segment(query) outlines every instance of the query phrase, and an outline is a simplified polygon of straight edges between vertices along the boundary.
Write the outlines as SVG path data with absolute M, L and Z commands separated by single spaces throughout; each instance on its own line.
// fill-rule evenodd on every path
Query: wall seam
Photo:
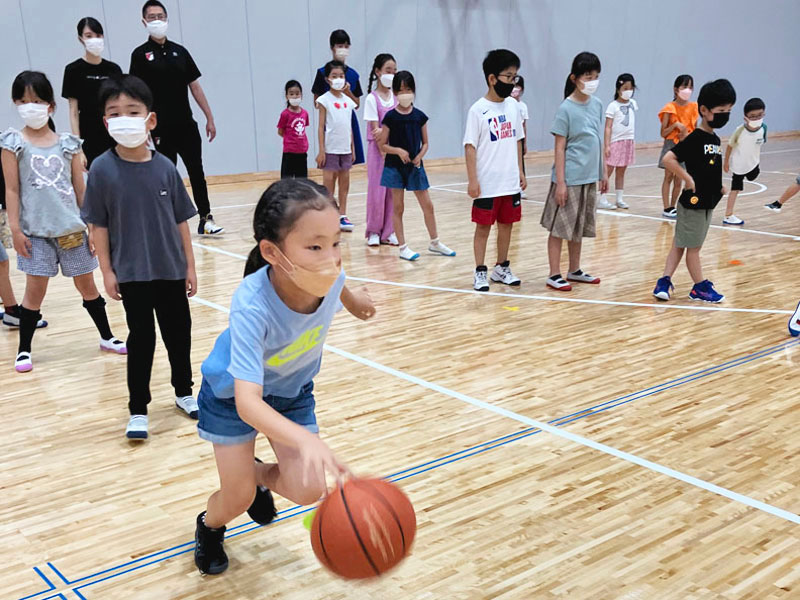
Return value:
M 248 8 L 249 4 L 248 0 L 244 0 L 245 20 L 245 29 L 247 46 L 248 60 L 248 66 L 250 77 L 250 87 L 252 103 L 254 143 L 255 148 L 256 170 L 260 172 L 261 168 L 259 151 L 258 128 L 258 121 L 256 107 L 256 99 L 254 83 L 254 76 L 252 64 L 252 51 L 249 30 L 249 12 Z

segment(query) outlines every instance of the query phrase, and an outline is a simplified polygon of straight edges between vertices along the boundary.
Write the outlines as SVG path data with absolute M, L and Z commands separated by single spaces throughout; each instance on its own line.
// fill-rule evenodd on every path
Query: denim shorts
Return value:
M 384 167 L 381 178 L 380 185 L 389 189 L 404 189 L 410 191 L 423 191 L 430 188 L 426 173 L 423 166 L 417 167 L 412 163 L 408 163 L 400 167 L 388 165 Z
M 258 431 L 241 419 L 237 412 L 234 398 L 217 398 L 204 378 L 198 397 L 199 412 L 198 433 L 201 438 L 216 444 L 227 445 L 235 445 L 244 443 L 256 438 Z M 319 433 L 315 413 L 315 401 L 313 393 L 314 383 L 309 381 L 296 398 L 286 398 L 268 395 L 263 398 L 264 402 L 288 419 L 304 427 L 313 433 Z
M 4 246 L 0 243 L 0 262 L 5 262 L 9 260 L 9 259 L 8 255 Z

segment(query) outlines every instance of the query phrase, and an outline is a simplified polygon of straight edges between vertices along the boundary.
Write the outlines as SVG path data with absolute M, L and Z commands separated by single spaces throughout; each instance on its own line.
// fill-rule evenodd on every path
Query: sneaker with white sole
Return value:
M 765 208 L 771 211 L 775 212 L 780 213 L 782 208 L 782 204 L 778 201 L 774 201 L 774 202 L 764 205 Z
M 346 232 L 352 232 L 354 229 L 354 224 L 350 221 L 346 215 L 340 215 L 340 230 Z
M 617 199 L 616 202 L 616 207 L 620 209 L 629 209 L 629 205 L 623 200 L 621 199 Z
M 218 235 L 224 233 L 224 228 L 216 225 L 212 215 L 209 214 L 206 218 L 201 218 L 198 227 L 198 235 Z
M 380 245 L 380 239 L 379 235 L 375 233 L 371 233 L 368 238 L 367 241 L 367 245 L 371 247 L 375 247 Z
M 663 210 L 662 213 L 662 217 L 673 219 L 677 219 L 677 209 L 674 207 L 670 207 L 668 208 Z
M 429 252 L 446 256 L 451 257 L 456 256 L 456 252 L 451 249 L 437 239 L 438 240 L 432 240 L 428 248 Z
M 660 300 L 666 301 L 670 300 L 670 294 L 674 289 L 674 287 L 669 276 L 663 276 L 658 280 L 655 288 L 653 292 L 654 297 Z
M 476 268 L 474 275 L 473 287 L 475 291 L 484 292 L 489 291 L 488 271 L 486 266 L 480 266 Z
M 723 220 L 723 224 L 728 225 L 735 225 L 739 226 L 744 225 L 745 221 L 735 215 L 728 215 L 730 216 L 725 216 Z
M 399 251 L 399 258 L 404 260 L 411 261 L 416 261 L 420 255 L 412 250 L 406 245 L 403 245 Z
M 794 312 L 789 320 L 788 325 L 789 332 L 792 337 L 796 337 L 800 336 L 800 304 L 799 302 Z
M 176 406 L 185 412 L 191 419 L 198 419 L 198 413 L 199 413 L 197 401 L 193 396 L 189 395 L 190 396 L 176 397 L 175 402 Z
M 571 285 L 567 281 L 562 278 L 560 274 L 556 274 L 547 278 L 546 283 L 547 287 L 549 287 L 557 291 L 567 292 L 572 290 Z
M 617 206 L 608 202 L 605 196 L 601 196 L 601 199 L 597 203 L 597 208 L 600 209 L 612 210 L 616 210 Z
M 584 272 L 580 268 L 576 271 L 567 274 L 567 280 L 570 281 L 585 283 L 590 284 L 599 284 L 601 280 L 597 277 L 596 277 Z
M 521 284 L 521 280 L 513 274 L 510 268 L 510 262 L 507 260 L 502 263 L 495 265 L 490 277 L 492 281 L 511 286 L 518 286 Z
M 126 429 L 126 438 L 134 440 L 145 440 L 148 436 L 148 415 L 131 415 Z
M 385 240 L 381 240 L 381 243 L 384 244 L 394 246 L 399 246 L 399 242 L 397 238 L 395 233 L 391 233 Z
M 2 324 L 11 328 L 17 328 L 20 326 L 19 305 L 8 307 L 2 315 Z M 37 322 L 37 328 L 43 328 L 48 326 L 48 322 L 42 319 Z
M 30 372 L 33 368 L 32 360 L 30 352 L 21 352 L 17 354 L 15 361 L 15 370 L 20 373 Z
M 104 351 L 111 352 L 122 355 L 127 355 L 127 350 L 126 343 L 114 337 L 113 337 L 108 340 L 103 340 L 101 337 L 100 344 L 100 349 Z

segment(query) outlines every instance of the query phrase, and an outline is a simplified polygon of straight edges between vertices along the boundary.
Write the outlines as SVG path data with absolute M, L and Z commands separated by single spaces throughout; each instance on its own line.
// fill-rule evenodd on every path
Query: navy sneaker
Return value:
M 272 522 L 277 515 L 272 495 L 269 489 L 263 486 L 256 485 L 256 494 L 251 505 L 247 510 L 248 514 L 253 521 L 261 525 L 266 525 Z M 263 462 L 257 457 L 254 458 L 257 463 Z
M 194 560 L 201 574 L 217 575 L 225 571 L 228 566 L 228 559 L 223 545 L 226 526 L 216 529 L 208 528 L 203 521 L 205 510 L 197 516 L 196 524 Z
M 789 320 L 788 325 L 789 332 L 792 337 L 796 337 L 800 336 L 800 304 L 799 302 L 794 313 Z
M 656 298 L 660 300 L 667 301 L 670 299 L 670 292 L 675 289 L 669 276 L 663 276 L 658 280 L 655 288 L 653 294 Z
M 713 283 L 706 279 L 703 281 L 694 285 L 689 295 L 690 299 L 714 303 L 720 303 L 724 298 L 724 296 L 718 293 L 713 287 Z

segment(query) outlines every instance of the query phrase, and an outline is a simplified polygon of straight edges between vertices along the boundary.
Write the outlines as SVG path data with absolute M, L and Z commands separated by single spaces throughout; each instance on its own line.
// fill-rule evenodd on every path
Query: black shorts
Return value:
M 288 178 L 307 178 L 308 174 L 307 163 L 307 153 L 283 153 L 281 167 L 281 179 Z
M 760 167 L 758 164 L 755 168 L 748 173 L 744 175 L 739 175 L 734 173 L 732 176 L 731 191 L 743 191 L 743 183 L 745 178 L 749 181 L 753 181 L 757 178 L 760 173 Z

